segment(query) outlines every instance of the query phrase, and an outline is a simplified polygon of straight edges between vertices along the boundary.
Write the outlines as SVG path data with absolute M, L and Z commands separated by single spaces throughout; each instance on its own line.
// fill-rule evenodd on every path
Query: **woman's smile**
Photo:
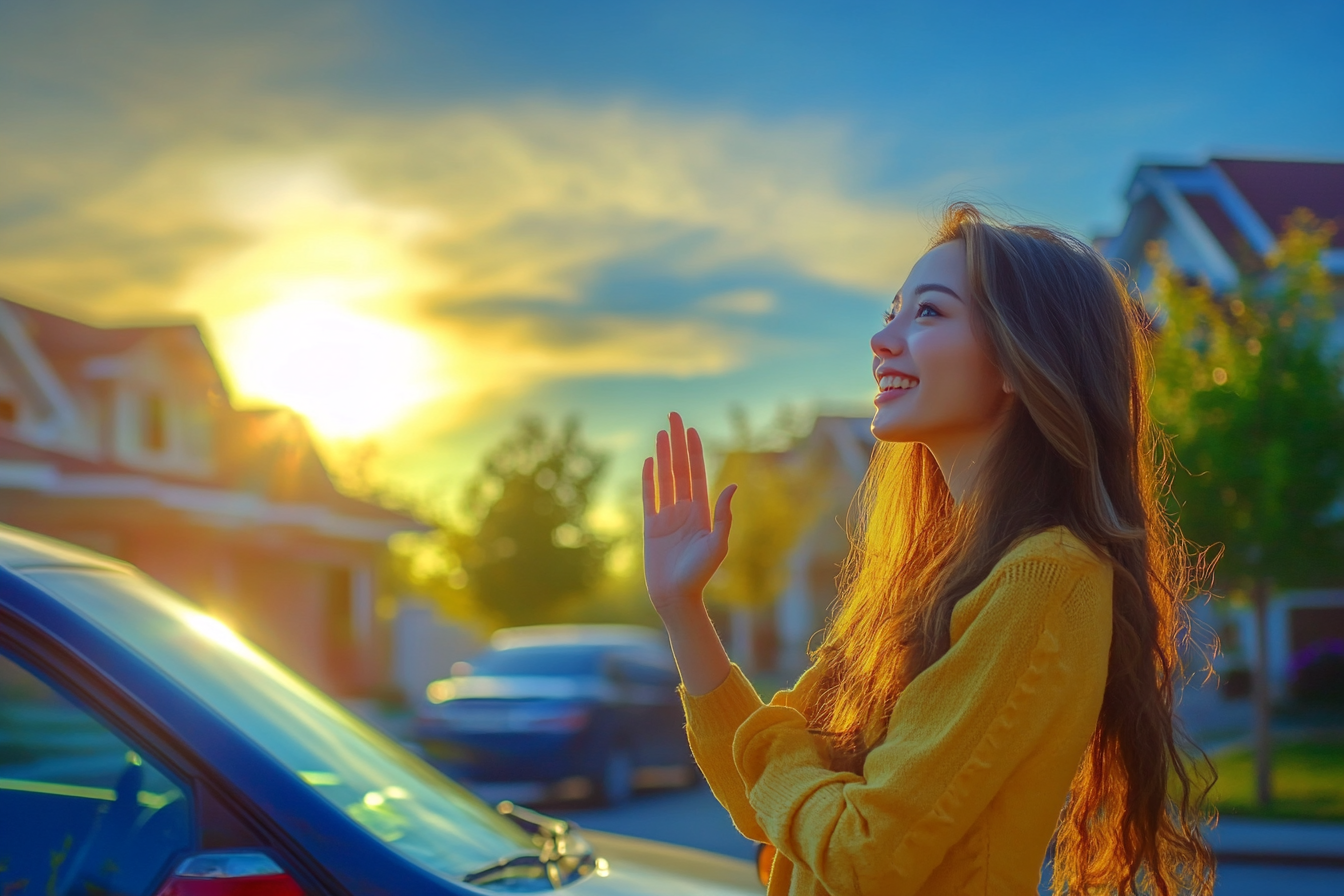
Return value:
M 919 378 L 914 376 L 896 371 L 889 371 L 877 370 L 875 374 L 879 390 L 874 400 L 874 405 L 880 405 L 892 401 L 919 386 Z

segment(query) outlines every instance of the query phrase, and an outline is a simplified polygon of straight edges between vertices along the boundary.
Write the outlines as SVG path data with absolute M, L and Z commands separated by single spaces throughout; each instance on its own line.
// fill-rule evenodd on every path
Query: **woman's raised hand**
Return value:
M 726 556 L 731 518 L 730 503 L 737 486 L 729 485 L 718 497 L 712 516 L 707 489 L 703 445 L 695 429 L 686 430 L 678 413 L 669 414 L 670 431 L 659 431 L 656 441 L 656 458 L 647 458 L 643 467 L 644 559 L 646 582 L 654 607 L 664 619 L 691 603 L 698 603 L 707 582 Z

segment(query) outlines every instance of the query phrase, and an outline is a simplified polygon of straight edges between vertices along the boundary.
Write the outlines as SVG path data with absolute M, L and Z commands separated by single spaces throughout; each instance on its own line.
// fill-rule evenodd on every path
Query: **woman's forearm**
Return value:
M 692 696 L 701 696 L 717 688 L 730 674 L 730 661 L 701 598 L 681 602 L 677 608 L 666 613 L 662 618 L 670 639 L 672 649 L 686 691 Z

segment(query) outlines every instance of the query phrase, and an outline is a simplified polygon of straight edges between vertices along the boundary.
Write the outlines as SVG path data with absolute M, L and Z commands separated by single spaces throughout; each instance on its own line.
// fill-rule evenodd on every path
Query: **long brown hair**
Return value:
M 901 689 L 949 649 L 952 609 L 1017 541 L 1053 526 L 1064 525 L 1114 567 L 1113 618 L 1107 682 L 1096 730 L 1072 784 L 1055 838 L 1053 891 L 1088 894 L 1096 886 L 1125 895 L 1136 891 L 1212 893 L 1214 858 L 1199 830 L 1208 785 L 1199 790 L 1196 769 L 1180 748 L 1191 745 L 1173 715 L 1173 687 L 1182 672 L 1181 647 L 1188 634 L 1185 602 L 1194 594 L 1197 566 L 1165 507 L 1167 445 L 1147 414 L 1150 319 L 1106 260 L 1084 242 L 1050 228 L 994 223 L 969 203 L 949 207 L 931 245 L 962 239 L 966 247 L 974 326 L 1016 395 L 969 495 L 955 505 L 931 452 L 923 445 L 879 443 L 858 499 L 859 517 L 833 618 L 816 657 L 826 672 L 810 724 L 837 737 L 837 753 L 860 759 L 881 737 Z

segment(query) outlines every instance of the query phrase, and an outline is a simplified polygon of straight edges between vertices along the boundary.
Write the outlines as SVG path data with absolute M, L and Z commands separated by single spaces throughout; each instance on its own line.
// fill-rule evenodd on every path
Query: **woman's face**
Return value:
M 975 451 L 988 439 L 1010 400 L 1003 377 L 973 330 L 965 242 L 959 240 L 935 246 L 918 260 L 893 302 L 886 325 L 871 338 L 874 374 L 878 388 L 871 430 L 882 441 L 924 443 L 939 459 L 940 464 L 968 450 Z

